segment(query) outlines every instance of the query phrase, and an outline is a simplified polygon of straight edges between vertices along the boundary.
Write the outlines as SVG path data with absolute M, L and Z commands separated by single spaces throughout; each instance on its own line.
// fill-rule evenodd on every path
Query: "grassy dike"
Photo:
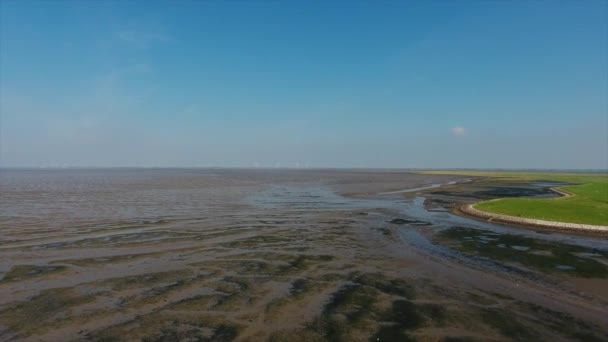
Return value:
M 545 173 L 517 172 L 486 172 L 430 171 L 426 174 L 454 174 L 466 176 L 488 177 L 499 183 L 513 184 L 538 181 L 557 182 L 563 182 L 573 184 L 559 187 L 559 189 L 568 193 L 573 196 L 548 199 L 513 198 L 486 201 L 475 204 L 474 208 L 486 212 L 540 220 L 608 226 L 608 174 Z

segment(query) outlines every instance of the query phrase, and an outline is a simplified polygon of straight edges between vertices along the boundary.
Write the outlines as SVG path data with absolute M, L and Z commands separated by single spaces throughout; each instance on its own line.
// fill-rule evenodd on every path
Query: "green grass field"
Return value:
M 599 225 L 608 225 L 608 174 L 592 174 L 508 172 L 469 172 L 432 171 L 424 173 L 433 174 L 453 174 L 482 177 L 490 177 L 500 182 L 511 183 L 516 183 L 534 181 L 552 181 L 574 183 L 578 185 L 563 186 L 559 188 L 575 195 L 570 197 L 546 199 L 513 198 L 482 202 L 475 205 L 475 208 L 484 211 L 520 217 L 553 221 Z

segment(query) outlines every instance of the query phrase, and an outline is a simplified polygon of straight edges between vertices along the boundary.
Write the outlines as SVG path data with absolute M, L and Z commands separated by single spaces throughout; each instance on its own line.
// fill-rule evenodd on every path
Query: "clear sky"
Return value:
M 0 166 L 103 166 L 360 167 L 459 168 L 564 168 L 569 169 L 608 168 L 608 1 L 299 1 L 238 1 L 216 2 L 188 1 L 1 1 L 0 11 Z

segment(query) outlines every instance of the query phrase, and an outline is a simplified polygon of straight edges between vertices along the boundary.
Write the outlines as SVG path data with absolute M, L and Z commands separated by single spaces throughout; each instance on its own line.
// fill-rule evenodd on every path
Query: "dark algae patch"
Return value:
M 68 288 L 58 288 L 46 290 L 26 301 L 20 302 L 4 310 L 0 311 L 0 322 L 13 331 L 18 331 L 26 335 L 35 331 L 39 331 L 59 323 L 66 314 L 75 306 L 92 301 L 94 296 L 82 296 L 72 289 Z M 3 337 L 0 333 L 0 339 Z
M 412 341 L 416 340 L 410 333 L 424 326 L 434 325 L 437 326 L 443 326 L 447 319 L 447 310 L 443 305 L 437 304 L 417 304 L 411 301 L 403 299 L 399 299 L 393 301 L 390 307 L 379 315 L 380 324 L 378 330 L 370 337 L 369 341 Z
M 321 341 L 348 341 L 366 339 L 381 333 L 383 337 L 391 333 L 391 326 L 396 326 L 403 329 L 405 322 L 397 319 L 412 310 L 411 306 L 416 306 L 408 300 L 414 297 L 414 291 L 411 285 L 400 279 L 386 277 L 378 273 L 352 273 L 346 278 L 350 281 L 338 288 L 329 298 L 320 315 L 306 325 L 306 330 Z M 309 284 L 306 280 L 299 279 L 293 282 L 290 292 L 296 295 L 305 291 Z M 408 321 L 414 322 L 416 326 L 420 320 L 415 313 L 406 317 Z M 392 305 L 389 309 L 385 309 L 387 298 Z M 411 327 L 413 323 L 408 323 L 407 327 Z
M 423 221 L 410 219 L 396 218 L 389 221 L 389 223 L 393 224 L 401 225 L 408 224 L 406 225 L 423 226 L 427 226 L 431 225 L 431 223 Z
M 405 297 L 409 299 L 413 299 L 415 295 L 415 290 L 412 285 L 401 279 L 394 279 L 388 278 L 379 273 L 368 273 L 363 275 L 353 276 L 354 280 L 356 283 L 374 288 L 388 294 Z
M 334 294 L 329 302 L 324 309 L 324 315 L 330 315 L 339 314 L 345 316 L 348 322 L 355 323 L 369 313 L 373 311 L 373 305 L 378 292 L 375 289 L 362 286 L 358 284 L 353 284 L 349 285 L 346 285 Z
M 168 316 L 162 313 L 154 315 L 147 315 L 141 318 L 142 322 L 136 323 L 132 321 L 117 325 L 96 334 L 91 340 L 98 342 L 124 341 L 160 342 L 179 341 L 220 342 L 229 342 L 236 339 L 240 331 L 240 327 L 220 318 L 210 316 L 208 317 L 203 316 L 190 318 L 186 317 L 181 318 L 173 315 Z
M 306 330 L 319 338 L 311 340 L 328 341 L 351 341 L 355 340 L 384 341 L 412 341 L 416 338 L 412 333 L 418 329 L 429 326 L 442 326 L 448 317 L 446 308 L 442 304 L 426 303 L 416 303 L 414 287 L 410 284 L 401 279 L 388 277 L 378 273 L 353 273 L 348 278 L 350 282 L 338 288 L 329 298 L 323 309 L 322 313 L 311 322 L 306 325 Z M 300 280 L 293 283 L 291 291 L 299 292 L 298 288 L 305 287 L 307 282 Z
M 312 331 L 324 340 L 335 341 L 348 341 L 352 340 L 351 335 L 361 331 L 368 330 L 367 326 L 374 323 L 370 319 L 375 312 L 374 304 L 378 295 L 378 291 L 372 288 L 366 287 L 359 284 L 349 284 L 343 286 L 333 294 L 324 308 L 322 314 L 307 325 L 308 330 Z
M 436 325 L 440 326 L 444 326 L 448 318 L 447 310 L 446 307 L 440 304 L 420 304 L 417 306 L 419 311 L 423 316 L 427 317 L 433 321 Z
M 413 341 L 414 339 L 406 333 L 409 330 L 414 330 L 422 325 L 424 321 L 424 317 L 420 314 L 416 305 L 410 301 L 406 300 L 397 300 L 392 303 L 391 308 L 382 314 L 382 320 L 384 321 L 378 330 L 370 339 L 370 341 Z
M 66 266 L 49 266 L 27 265 L 16 265 L 11 268 L 4 276 L 0 281 L 0 282 L 6 282 L 22 280 L 34 277 L 38 277 L 60 272 L 61 271 L 66 269 Z
M 608 340 L 608 335 L 604 334 L 600 335 L 600 331 L 597 326 L 592 326 L 576 318 L 569 314 L 552 310 L 542 306 L 532 303 L 519 302 L 518 304 L 521 309 L 530 312 L 534 315 L 535 319 L 541 322 L 547 327 L 554 331 L 556 331 L 575 340 L 595 342 L 596 341 L 604 341 Z
M 294 281 L 293 281 L 290 288 L 289 292 L 291 296 L 297 296 L 307 292 L 311 290 L 312 286 L 310 281 L 306 279 L 298 279 Z
M 446 244 L 466 254 L 479 256 L 498 261 L 515 263 L 549 273 L 559 273 L 588 278 L 608 278 L 608 267 L 598 260 L 607 261 L 608 253 L 602 250 L 542 240 L 511 234 L 499 234 L 482 230 L 463 227 L 453 227 L 437 234 L 436 241 Z
M 484 309 L 481 314 L 482 321 L 493 328 L 499 331 L 504 336 L 516 341 L 538 341 L 538 335 L 535 331 L 519 322 L 518 320 L 514 318 L 512 314 L 508 314 L 498 309 Z
M 295 274 L 306 270 L 313 267 L 333 260 L 333 257 L 328 255 L 307 255 L 301 254 L 299 255 L 283 255 L 273 261 L 265 260 L 250 260 L 244 258 L 252 256 L 238 256 L 243 259 L 236 259 L 236 258 L 217 261 L 213 262 L 213 266 L 223 269 L 229 269 L 238 274 L 243 275 L 270 276 L 282 276 Z M 207 267 L 210 263 L 204 263 L 200 264 L 192 264 L 197 266 L 202 265 Z M 255 255 L 253 257 L 260 257 Z
M 213 342 L 227 342 L 232 341 L 236 338 L 238 331 L 235 327 L 227 325 L 221 325 L 215 329 L 193 326 L 183 327 L 176 324 L 172 326 L 163 328 L 160 332 L 153 336 L 144 337 L 141 342 L 158 342 L 181 341 Z M 212 332 L 207 331 L 212 329 Z

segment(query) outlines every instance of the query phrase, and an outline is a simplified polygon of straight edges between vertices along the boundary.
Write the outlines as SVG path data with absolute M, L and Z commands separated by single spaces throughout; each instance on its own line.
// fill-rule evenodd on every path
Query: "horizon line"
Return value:
M 343 167 L 331 166 L 309 167 L 291 167 L 287 166 L 277 167 L 267 166 L 263 167 L 243 166 L 63 166 L 0 166 L 0 170 L 100 170 L 123 169 L 198 169 L 235 170 L 287 170 L 292 171 L 296 170 L 300 171 L 331 170 L 370 170 L 405 171 L 492 171 L 515 172 L 568 172 L 581 173 L 585 172 L 596 173 L 608 173 L 608 168 L 604 169 L 590 168 L 571 169 L 551 168 L 448 168 L 429 168 L 407 167 Z

